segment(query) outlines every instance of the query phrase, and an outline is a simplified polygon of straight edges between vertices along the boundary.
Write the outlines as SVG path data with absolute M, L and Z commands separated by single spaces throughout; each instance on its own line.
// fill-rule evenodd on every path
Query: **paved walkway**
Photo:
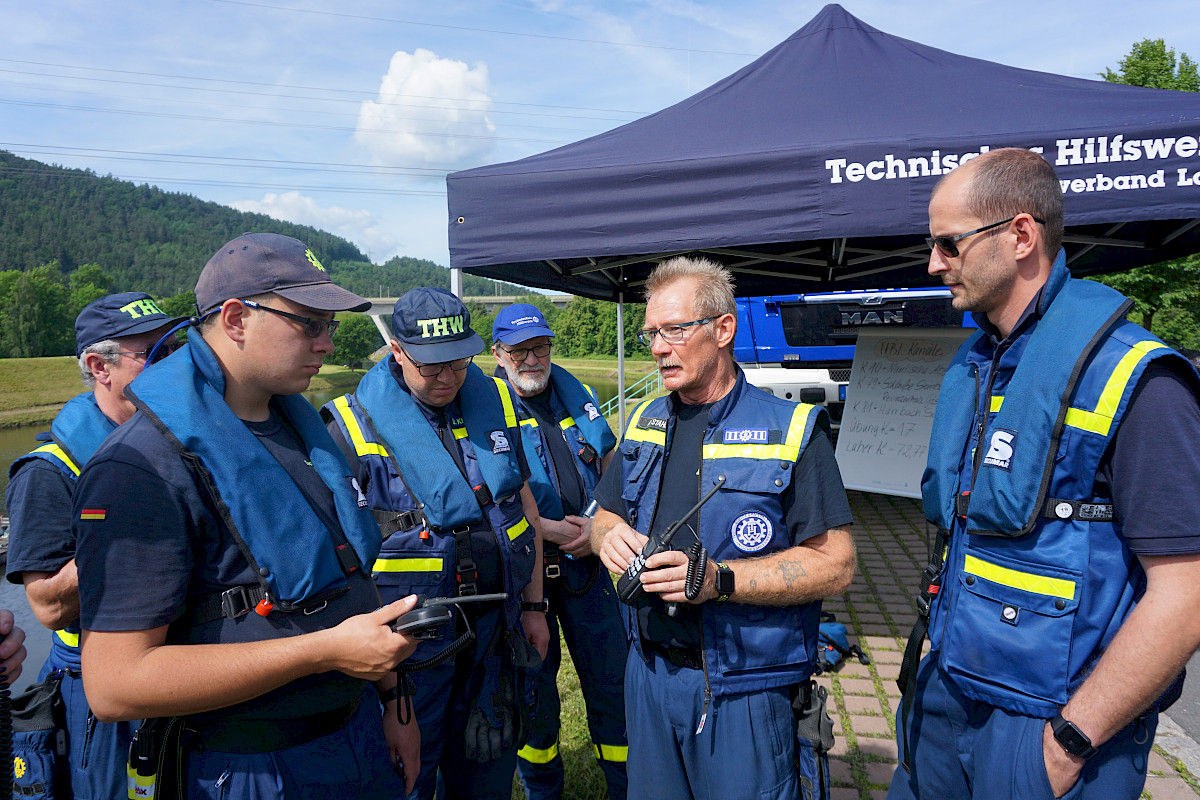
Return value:
M 927 556 L 924 519 L 917 501 L 869 493 L 850 492 L 859 558 L 859 570 L 849 590 L 839 598 L 827 600 L 823 606 L 848 626 L 852 637 L 872 658 L 869 667 L 847 660 L 836 673 L 817 679 L 829 688 L 837 741 L 832 754 L 833 800 L 872 800 L 884 797 L 898 758 L 893 717 L 900 698 L 896 683 L 905 642 L 915 619 L 914 597 Z M 1159 731 L 1143 796 L 1158 800 L 1195 799 L 1200 793 L 1192 774 L 1200 775 L 1200 748 L 1182 729 L 1164 716 Z

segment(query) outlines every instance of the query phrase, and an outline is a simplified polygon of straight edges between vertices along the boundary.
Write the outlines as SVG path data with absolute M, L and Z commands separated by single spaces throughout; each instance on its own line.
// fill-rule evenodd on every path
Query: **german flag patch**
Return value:
M 81 510 L 80 516 L 80 520 L 101 521 L 105 520 L 107 511 L 102 508 L 86 508 Z

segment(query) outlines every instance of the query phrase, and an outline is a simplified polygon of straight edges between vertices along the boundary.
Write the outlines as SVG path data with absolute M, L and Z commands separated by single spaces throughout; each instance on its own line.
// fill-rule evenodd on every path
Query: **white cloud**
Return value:
M 396 253 L 400 244 L 395 237 L 385 232 L 383 226 L 373 213 L 364 209 L 349 209 L 336 206 L 321 207 L 311 198 L 293 190 L 282 194 L 266 193 L 262 200 L 245 200 L 228 203 L 238 211 L 260 213 L 279 220 L 310 226 L 334 233 L 354 243 L 375 263 L 381 263 Z
M 367 149 L 376 163 L 389 166 L 410 166 L 417 162 L 450 169 L 484 163 L 492 149 L 495 127 L 488 116 L 492 104 L 487 66 L 481 62 L 471 69 L 465 62 L 442 58 L 427 50 L 418 48 L 411 54 L 398 50 L 391 58 L 387 74 L 383 76 L 377 100 L 361 103 L 355 139 Z

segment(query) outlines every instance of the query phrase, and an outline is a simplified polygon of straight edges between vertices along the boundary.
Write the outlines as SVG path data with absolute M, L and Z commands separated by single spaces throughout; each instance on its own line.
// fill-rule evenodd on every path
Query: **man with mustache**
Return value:
M 502 309 L 494 319 L 492 352 L 497 362 L 496 376 L 505 379 L 519 398 L 522 438 L 531 470 L 530 485 L 538 504 L 544 543 L 544 582 L 550 638 L 548 655 L 539 678 L 539 706 L 528 743 L 518 752 L 518 771 L 530 800 L 561 799 L 564 781 L 562 760 L 558 752 L 560 702 L 556 682 L 560 661 L 559 626 L 575 663 L 586 705 L 593 746 L 612 800 L 625 799 L 627 744 L 624 715 L 624 634 L 613 586 L 591 549 L 591 521 L 581 516 L 602 473 L 611 460 L 616 439 L 598 409 L 595 393 L 560 366 L 550 363 L 553 334 L 538 307 L 520 302 Z
M 980 330 L 959 348 L 942 382 L 922 489 L 925 515 L 937 531 L 899 681 L 904 694 L 896 725 L 902 759 L 888 798 L 1137 798 L 1142 792 L 1159 712 L 1178 695 L 1182 668 L 1200 640 L 1200 537 L 1196 529 L 1196 487 L 1200 482 L 1200 379 L 1185 359 L 1125 316 L 1133 303 L 1100 283 L 1071 278 L 1062 247 L 1064 219 L 1062 189 L 1051 165 L 1038 152 L 1011 148 L 990 151 L 953 170 L 935 186 L 929 204 L 929 272 L 950 287 L 955 309 L 972 312 Z M 919 659 L 927 633 L 931 652 Z
M 625 689 L 629 745 L 629 797 L 642 798 L 683 797 L 699 798 L 828 796 L 827 742 L 813 733 L 799 739 L 794 707 L 809 723 L 825 717 L 823 698 L 813 682 L 821 598 L 842 592 L 852 580 L 856 557 L 849 529 L 851 515 L 830 442 L 825 409 L 775 398 L 750 385 L 731 356 L 737 320 L 731 274 L 708 259 L 678 257 L 658 265 L 646 282 L 646 327 L 638 336 L 652 351 L 670 395 L 645 401 L 632 414 L 612 466 L 605 473 L 595 493 L 601 507 L 593 522 L 593 546 L 611 572 L 624 572 L 648 540 L 678 520 L 715 486 L 721 488 L 675 537 L 670 548 L 647 559 L 641 581 L 646 594 L 634 608 Z

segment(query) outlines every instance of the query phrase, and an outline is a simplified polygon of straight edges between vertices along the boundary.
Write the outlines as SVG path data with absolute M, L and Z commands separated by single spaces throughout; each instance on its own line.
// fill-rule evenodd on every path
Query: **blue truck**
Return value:
M 950 290 L 943 288 L 873 290 L 737 298 L 738 328 L 733 351 L 751 383 L 782 398 L 826 406 L 835 429 L 840 425 L 858 332 L 861 328 L 946 327 L 974 326 L 970 316 L 952 308 Z

